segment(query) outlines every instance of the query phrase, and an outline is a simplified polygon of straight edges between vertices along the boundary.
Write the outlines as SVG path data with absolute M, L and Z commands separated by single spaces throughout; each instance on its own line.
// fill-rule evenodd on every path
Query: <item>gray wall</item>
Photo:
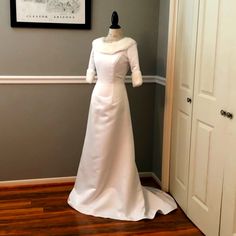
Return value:
M 163 124 L 164 112 L 165 92 L 165 87 L 161 85 L 157 84 L 156 83 L 155 90 L 155 100 L 154 107 L 155 105 L 154 112 L 154 128 L 153 132 L 154 136 L 153 141 L 153 155 L 152 170 L 157 176 L 161 181 L 162 160 L 162 156 L 163 132 Z
M 161 181 L 162 163 L 162 155 L 163 133 L 163 122 L 164 114 L 165 92 L 165 87 L 157 84 L 155 87 L 154 121 L 153 142 L 153 155 L 152 170 L 157 176 Z M 170 0 L 159 0 L 158 17 L 158 25 L 157 48 L 157 60 L 156 71 L 157 75 L 161 76 L 165 78 L 166 74 L 167 51 L 168 41 L 168 28 L 169 20 L 168 22 L 169 14 L 169 10 Z
M 8 180 L 38 178 L 70 176 L 76 175 L 82 149 L 86 126 L 90 97 L 93 85 L 82 84 L 76 85 L 1 85 L 0 88 L 0 157 L 1 162 L 0 169 L 0 180 Z M 127 87 L 131 109 L 132 120 L 136 147 L 136 161 L 140 171 L 151 171 L 152 167 L 152 154 L 153 146 L 152 142 L 153 134 L 154 104 L 155 88 L 154 84 L 144 84 L 141 89 L 133 89 L 130 83 Z
M 0 180 L 6 180 L 68 176 L 76 175 L 85 133 L 90 96 L 94 85 L 81 84 L 59 85 L 0 85 Z M 91 46 L 91 42 L 94 38 L 106 35 L 110 24 L 110 17 L 113 10 L 117 10 L 120 18 L 120 24 L 124 30 L 126 35 L 135 38 L 138 43 L 141 69 L 144 75 L 155 75 L 157 71 L 164 76 L 166 56 L 165 51 L 167 36 L 167 31 L 163 31 L 159 23 L 169 21 L 166 13 L 158 11 L 166 11 L 165 0 L 158 1 L 154 0 L 145 1 L 141 0 L 129 0 L 105 0 L 93 1 L 92 14 L 92 30 L 70 30 L 10 28 L 10 21 L 9 0 L 0 0 L 0 20 L 1 24 L 0 31 L 0 75 L 84 75 L 87 65 Z M 161 172 L 161 154 L 164 88 L 160 85 L 145 83 L 141 88 L 133 89 L 129 83 L 127 87 L 130 103 L 136 151 L 136 161 L 139 171 L 154 171 L 159 177 Z
M 169 8 L 170 0 L 159 0 L 159 11 L 158 24 L 157 51 L 157 75 L 165 77 L 166 75 L 166 66 L 167 54 L 168 34 L 168 28 L 169 20 L 168 22 L 169 14 Z
M 134 89 L 131 85 L 127 86 L 130 105 L 131 115 L 133 128 L 135 147 L 136 162 L 137 164 L 138 170 L 143 172 L 147 171 L 152 171 L 153 146 L 154 124 L 154 119 L 155 99 L 154 101 L 155 93 L 155 83 L 151 84 L 144 84 L 142 87 Z
M 0 31 L 0 38 L 1 42 L 0 47 L 0 75 L 84 75 L 87 66 L 91 43 L 94 38 L 106 35 L 111 22 L 110 20 L 113 9 L 119 13 L 120 23 L 126 35 L 132 37 L 138 42 L 141 67 L 144 74 L 156 74 L 156 60 L 158 21 L 158 16 L 157 11 L 158 5 L 158 1 L 154 0 L 142 1 L 144 0 L 96 0 L 92 1 L 92 30 L 66 30 L 10 28 L 10 0 L 0 0 L 0 20 L 1 24 Z

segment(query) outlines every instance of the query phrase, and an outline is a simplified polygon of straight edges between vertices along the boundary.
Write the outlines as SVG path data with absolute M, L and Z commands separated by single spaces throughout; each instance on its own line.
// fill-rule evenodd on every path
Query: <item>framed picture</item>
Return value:
M 45 28 L 58 28 L 81 29 L 91 29 L 91 0 L 10 0 L 11 16 L 11 27 L 22 27 Z

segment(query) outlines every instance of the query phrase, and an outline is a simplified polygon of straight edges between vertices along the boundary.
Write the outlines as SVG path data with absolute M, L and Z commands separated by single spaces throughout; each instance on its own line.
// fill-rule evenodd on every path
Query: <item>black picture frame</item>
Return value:
M 91 29 L 91 0 L 79 0 L 83 2 L 85 10 L 83 13 L 84 15 L 84 21 L 83 23 L 79 22 L 73 23 L 67 23 L 65 18 L 65 22 L 60 22 L 61 23 L 53 22 L 40 22 L 40 19 L 36 19 L 39 21 L 35 22 L 30 20 L 28 21 L 19 21 L 17 18 L 17 10 L 18 12 L 17 5 L 17 1 L 22 1 L 20 0 L 10 0 L 11 26 L 12 27 L 17 27 L 38 28 L 49 28 L 70 29 Z M 30 1 L 35 2 L 36 4 L 41 0 L 27 0 Z M 74 14 L 72 11 L 70 15 Z M 63 21 L 63 19 L 60 19 L 60 21 Z M 64 14 L 61 14 L 60 17 Z M 68 12 L 67 15 L 68 17 Z M 66 14 L 65 17 L 66 19 Z

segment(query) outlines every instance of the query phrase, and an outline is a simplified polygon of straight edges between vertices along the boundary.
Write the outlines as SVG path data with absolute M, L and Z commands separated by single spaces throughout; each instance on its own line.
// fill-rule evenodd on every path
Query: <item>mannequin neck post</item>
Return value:
M 124 31 L 120 28 L 118 29 L 114 29 L 110 28 L 108 34 L 105 38 L 104 41 L 107 42 L 112 42 L 117 41 L 123 38 L 124 37 L 123 32 Z

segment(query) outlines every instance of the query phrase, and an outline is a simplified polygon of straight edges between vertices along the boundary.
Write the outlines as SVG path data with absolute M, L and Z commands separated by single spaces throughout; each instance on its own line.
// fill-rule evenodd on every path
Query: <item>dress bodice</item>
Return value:
M 129 64 L 127 56 L 125 51 L 115 52 L 117 53 L 111 54 L 106 54 L 99 52 L 95 51 L 94 54 L 94 60 L 97 73 L 98 81 L 103 82 L 109 83 L 112 82 L 118 82 L 121 80 L 123 80 L 128 71 L 129 67 Z
M 106 83 L 122 82 L 130 67 L 131 68 L 132 74 L 132 82 L 134 87 L 142 85 L 142 78 L 139 65 L 139 62 L 136 42 L 132 39 L 127 37 L 115 42 L 109 43 L 104 42 L 104 38 L 99 38 L 93 41 L 91 54 L 90 57 L 89 64 L 86 77 L 86 80 L 91 83 L 94 79 L 95 73 L 97 73 L 98 81 Z

